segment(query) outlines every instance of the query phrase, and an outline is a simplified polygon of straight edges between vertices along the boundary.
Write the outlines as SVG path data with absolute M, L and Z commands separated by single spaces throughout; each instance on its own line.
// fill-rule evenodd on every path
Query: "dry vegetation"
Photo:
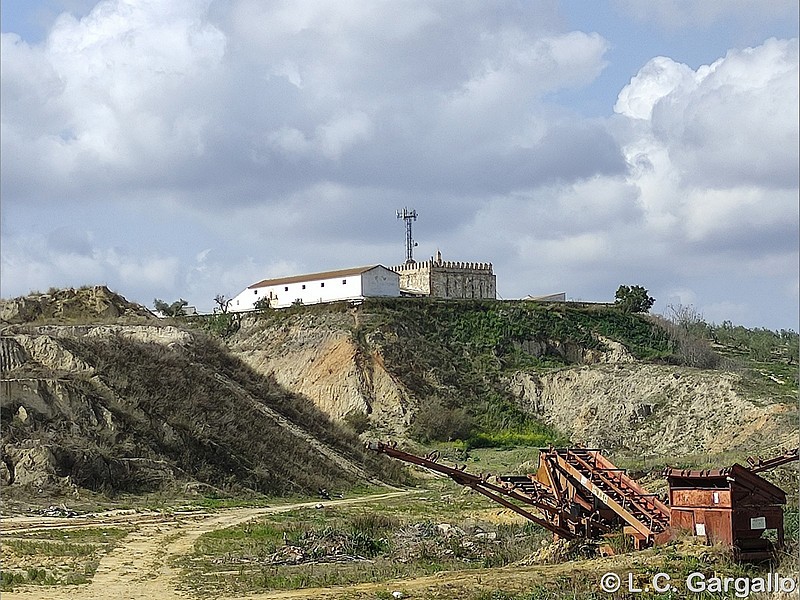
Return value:
M 49 586 L 82 584 L 90 581 L 98 566 L 101 558 L 122 542 L 129 532 L 131 528 L 107 527 L 80 529 L 52 529 L 14 534 L 4 536 L 0 551 L 2 558 L 2 589 L 13 589 L 20 586 Z
M 368 431 L 371 423 L 359 412 L 338 425 L 307 399 L 289 392 L 233 356 L 219 339 L 192 328 L 182 331 L 190 342 L 170 343 L 137 340 L 119 333 L 57 336 L 54 345 L 89 367 L 79 372 L 29 360 L 6 378 L 36 382 L 37 397 L 4 397 L 1 409 L 3 445 L 25 451 L 34 445 L 52 458 L 54 486 L 50 489 L 31 484 L 3 486 L 3 499 L 39 503 L 50 493 L 104 502 L 157 497 L 161 507 L 174 506 L 192 484 L 197 505 L 226 514 L 227 506 L 272 504 L 264 495 L 308 497 L 321 488 L 354 494 L 367 480 L 410 483 L 398 463 L 364 452 L 356 433 Z M 760 574 L 764 567 L 735 566 L 719 551 L 682 543 L 611 559 L 587 559 L 592 544 L 550 549 L 545 532 L 445 480 L 423 479 L 412 498 L 376 500 L 367 507 L 329 504 L 247 519 L 236 517 L 234 526 L 207 530 L 170 559 L 185 592 L 202 597 L 295 591 L 310 598 L 389 598 L 397 589 L 408 597 L 480 600 L 525 600 L 609 597 L 598 591 L 598 577 L 606 571 L 669 572 L 677 576 L 696 570 L 741 574 Z M 797 398 L 797 334 L 709 325 L 689 311 L 658 321 L 608 308 L 593 309 L 508 302 L 390 301 L 366 302 L 351 331 L 364 356 L 377 349 L 393 377 L 411 393 L 427 400 L 410 431 L 421 442 L 435 445 L 476 472 L 528 472 L 536 462 L 535 445 L 566 442 L 564 434 L 524 413 L 507 386 L 509 376 L 515 372 L 548 373 L 567 369 L 604 350 L 604 338 L 622 343 L 637 360 L 695 368 L 737 370 L 744 393 L 757 397 Z M 4 589 L 52 589 L 88 581 L 112 548 L 127 543 L 128 528 L 57 530 L 6 537 L 2 549 Z M 659 492 L 657 472 L 665 464 L 720 466 L 741 458 L 741 448 L 722 455 L 620 456 Z M 20 307 L 34 315 L 18 335 L 48 336 L 37 324 L 63 321 L 92 322 L 69 295 L 62 295 L 67 310 L 59 311 L 40 301 Z M 347 310 L 337 307 L 300 307 L 260 315 L 263 327 L 285 327 L 297 316 Z M 789 469 L 768 475 L 796 496 L 797 472 Z M 105 319 L 126 308 L 114 299 L 97 304 Z M 787 514 L 787 537 L 798 537 L 796 509 Z M 675 596 L 644 593 L 629 598 L 666 600 Z M 784 556 L 782 570 L 798 569 Z
M 108 495 L 150 492 L 194 481 L 211 486 L 220 493 L 314 494 L 319 487 L 335 489 L 366 482 L 366 477 L 391 481 L 402 476 L 400 468 L 365 452 L 355 434 L 348 428 L 338 426 L 306 399 L 292 395 L 231 356 L 218 341 L 196 332 L 188 345 L 138 341 L 114 334 L 59 338 L 58 345 L 90 367 L 91 371 L 61 374 L 58 384 L 39 385 L 42 401 L 31 402 L 22 397 L 5 398 L 2 406 L 3 444 L 22 450 L 33 442 L 52 459 L 55 481 L 68 476 L 69 484 Z M 4 493 L 13 492 L 17 484 L 5 487 Z M 25 405 L 24 420 L 18 407 Z M 59 493 L 55 483 L 51 493 Z

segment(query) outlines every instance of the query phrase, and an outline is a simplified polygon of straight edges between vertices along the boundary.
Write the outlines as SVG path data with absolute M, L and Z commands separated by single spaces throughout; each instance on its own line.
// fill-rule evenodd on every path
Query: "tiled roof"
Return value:
M 381 267 L 384 265 L 370 265 L 359 267 L 309 274 L 299 275 L 273 279 L 267 279 L 248 286 L 248 289 L 258 288 L 284 284 L 305 282 L 326 279 L 331 279 L 362 274 L 377 267 Z

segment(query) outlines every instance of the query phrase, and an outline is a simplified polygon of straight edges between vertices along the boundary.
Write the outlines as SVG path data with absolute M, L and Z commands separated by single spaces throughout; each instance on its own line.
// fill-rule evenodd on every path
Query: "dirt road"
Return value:
M 73 586 L 31 586 L 12 592 L 3 592 L 2 600 L 167 600 L 177 598 L 192 598 L 190 594 L 178 590 L 180 573 L 170 566 L 171 559 L 189 553 L 198 537 L 207 532 L 240 524 L 265 515 L 315 506 L 320 501 L 313 501 L 265 508 L 242 508 L 226 509 L 210 513 L 197 513 L 193 512 L 162 515 L 155 513 L 140 515 L 103 515 L 92 518 L 62 519 L 39 519 L 28 517 L 4 520 L 0 529 L 0 535 L 51 528 L 78 527 L 97 527 L 124 524 L 135 524 L 139 528 L 121 541 L 120 545 L 102 559 L 92 581 L 88 584 Z M 396 497 L 411 493 L 407 491 L 393 492 L 343 500 L 325 501 L 325 505 L 349 505 Z
M 499 590 L 509 593 L 524 594 L 539 586 L 546 586 L 560 580 L 564 582 L 579 580 L 599 592 L 600 577 L 608 571 L 641 573 L 653 569 L 654 565 L 663 564 L 663 559 L 648 550 L 637 554 L 567 562 L 559 564 L 525 565 L 514 564 L 499 568 L 488 568 L 447 571 L 411 579 L 385 581 L 376 583 L 364 583 L 328 588 L 307 588 L 291 590 L 279 590 L 234 597 L 223 597 L 218 600 L 337 600 L 341 598 L 371 600 L 398 592 L 405 598 L 450 600 L 470 597 L 477 593 Z M 581 592 L 576 590 L 576 597 L 581 597 Z

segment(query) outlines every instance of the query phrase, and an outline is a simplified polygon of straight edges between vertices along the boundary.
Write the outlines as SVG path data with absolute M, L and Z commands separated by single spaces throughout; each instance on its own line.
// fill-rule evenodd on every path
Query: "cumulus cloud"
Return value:
M 782 282 L 797 280 L 798 217 L 797 210 L 798 166 L 798 41 L 769 39 L 758 47 L 729 51 L 725 57 L 695 70 L 663 57 L 650 60 L 621 92 L 614 110 L 628 119 L 619 137 L 631 168 L 629 182 L 639 187 L 644 214 L 642 228 L 654 239 L 669 240 L 675 273 L 690 276 L 711 272 L 734 279 L 749 277 L 764 285 L 763 277 L 769 277 L 768 287 L 789 300 Z M 717 301 L 716 308 L 731 304 Z
M 71 286 L 103 283 L 118 289 L 132 288 L 145 289 L 175 289 L 179 272 L 177 257 L 153 253 L 144 255 L 119 248 L 98 246 L 91 243 L 92 236 L 90 232 L 67 228 L 59 228 L 45 234 L 26 234 L 4 235 L 1 262 L 5 289 L 12 282 L 14 291 L 4 289 L 3 293 L 26 293 L 31 290 L 45 290 L 52 286 Z
M 779 228 L 782 234 L 776 238 L 791 244 L 793 236 L 788 235 L 785 226 L 796 222 L 796 191 L 798 184 L 798 133 L 800 125 L 796 108 L 800 100 L 798 89 L 798 40 L 770 40 L 758 47 L 732 51 L 712 64 L 694 70 L 663 57 L 650 60 L 621 92 L 615 106 L 615 112 L 636 121 L 629 133 L 629 142 L 623 147 L 629 161 L 641 171 L 636 179 L 650 190 L 644 200 L 655 199 L 650 206 L 653 212 L 669 211 L 678 218 L 690 239 L 709 238 L 716 232 L 732 233 L 738 227 L 761 230 L 767 238 Z M 675 194 L 670 201 L 657 191 L 659 187 Z
M 170 170 L 203 152 L 201 133 L 206 121 L 201 97 L 203 79 L 218 65 L 225 51 L 225 36 L 202 18 L 206 8 L 200 2 L 126 2 L 121 0 L 101 2 L 81 21 L 63 13 L 55 22 L 45 43 L 31 46 L 14 34 L 2 34 L 3 104 L 3 167 L 6 174 L 5 188 L 35 196 L 74 190 L 83 191 L 112 183 L 117 185 L 154 178 L 170 179 Z
M 729 306 L 732 318 L 758 312 L 758 299 L 772 296 L 780 302 L 796 303 L 798 227 L 797 200 L 797 40 L 770 40 L 757 47 L 731 51 L 714 63 L 694 69 L 662 56 L 650 60 L 620 93 L 614 109 L 618 116 L 609 123 L 628 165 L 625 174 L 607 173 L 577 182 L 533 186 L 528 190 L 492 197 L 478 212 L 475 220 L 453 237 L 474 240 L 488 254 L 508 256 L 505 264 L 528 289 L 512 288 L 501 277 L 499 287 L 506 295 L 592 289 L 611 298 L 615 284 L 643 282 L 659 300 L 660 311 L 669 303 L 708 305 L 708 314 L 716 318 Z M 753 289 L 753 301 L 735 303 L 726 297 L 743 294 L 730 281 Z M 507 235 L 484 243 L 487 231 L 502 231 Z M 716 291 L 707 289 L 712 280 Z
M 388 184 L 415 179 L 431 188 L 446 187 L 453 179 L 479 181 L 483 165 L 507 165 L 498 173 L 536 168 L 537 155 L 524 155 L 547 134 L 541 98 L 550 91 L 588 84 L 602 71 L 607 42 L 597 34 L 553 31 L 556 12 L 549 6 L 503 12 L 487 4 L 369 3 L 325 5 L 312 1 L 284 3 L 237 2 L 229 11 L 208 2 L 158 2 L 104 0 L 81 20 L 62 14 L 44 43 L 32 46 L 13 34 L 3 34 L 3 166 L 8 175 L 5 187 L 38 199 L 53 198 L 67 190 L 94 196 L 107 193 L 109 185 L 156 187 L 206 185 L 238 187 L 245 177 L 257 188 L 284 191 L 303 184 L 336 179 L 363 185 Z M 600 160 L 574 161 L 565 176 L 572 177 L 577 165 L 586 164 L 579 176 L 622 166 L 609 143 Z M 574 124 L 558 133 L 573 153 L 594 130 Z M 261 201 L 252 193 L 227 194 L 240 203 Z M 447 156 L 450 168 L 430 170 L 430 163 Z M 37 174 L 43 170 L 51 176 L 43 181 Z
M 421 212 L 415 230 L 421 258 L 440 250 L 455 260 L 492 260 L 498 272 L 500 292 L 507 297 L 561 291 L 585 299 L 608 299 L 620 283 L 645 284 L 655 296 L 704 299 L 704 289 L 718 308 L 726 306 L 719 280 L 746 273 L 756 285 L 796 302 L 798 147 L 798 41 L 770 39 L 751 48 L 724 50 L 697 69 L 664 55 L 650 59 L 620 92 L 610 118 L 585 118 L 556 103 L 561 91 L 590 90 L 606 66 L 614 42 L 594 32 L 567 30 L 556 3 L 391 1 L 321 3 L 315 0 L 222 2 L 103 0 L 79 19 L 62 14 L 41 43 L 29 43 L 13 33 L 2 33 L 0 163 L 4 204 L 3 293 L 94 280 L 142 291 L 139 300 L 183 296 L 202 307 L 218 293 L 232 294 L 263 277 L 376 262 L 401 262 L 403 231 L 393 211 L 407 205 Z M 753 3 L 691 3 L 663 3 L 648 16 L 668 25 L 671 14 L 702 20 L 748 14 Z M 620 8 L 635 12 L 640 5 L 620 1 Z
M 778 20 L 796 18 L 798 6 L 795 0 L 770 0 L 768 7 L 762 0 L 661 0 L 654 2 L 647 0 L 613 0 L 615 7 L 641 21 L 653 22 L 672 30 L 692 28 L 702 29 L 723 20 L 732 20 L 747 23 L 768 23 Z

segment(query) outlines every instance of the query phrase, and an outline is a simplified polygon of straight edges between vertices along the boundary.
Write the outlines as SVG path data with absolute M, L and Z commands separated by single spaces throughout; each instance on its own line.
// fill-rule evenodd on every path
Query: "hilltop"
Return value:
M 7 489 L 48 496 L 89 490 L 109 494 L 195 489 L 211 493 L 315 494 L 318 487 L 339 488 L 391 479 L 392 467 L 364 452 L 355 434 L 335 423 L 305 398 L 286 390 L 269 377 L 258 374 L 234 357 L 223 344 L 199 330 L 171 326 L 152 318 L 148 311 L 103 288 L 89 288 L 7 301 L 0 308 L 3 315 L 29 323 L 4 326 L 0 340 L 2 455 L 0 474 Z
M 739 360 L 732 349 L 688 336 L 660 318 L 626 313 L 609 306 L 549 304 L 515 301 L 439 301 L 427 299 L 373 299 L 351 309 L 344 305 L 298 307 L 284 311 L 271 311 L 243 320 L 241 328 L 227 341 L 232 351 L 259 372 L 272 375 L 283 385 L 309 398 L 334 419 L 350 422 L 366 435 L 431 441 L 464 440 L 469 446 L 538 445 L 569 442 L 600 447 L 620 455 L 660 457 L 664 461 L 695 454 L 768 453 L 796 442 L 796 371 L 779 352 L 761 362 Z
M 456 449 L 573 443 L 601 447 L 616 457 L 649 461 L 650 465 L 702 462 L 714 454 L 741 461 L 746 454 L 770 455 L 796 441 L 796 372 L 779 354 L 759 363 L 735 362 L 735 351 L 708 345 L 693 348 L 660 320 L 607 307 L 505 301 L 369 300 L 360 305 L 332 304 L 250 314 L 220 329 L 220 316 L 179 320 L 155 319 L 148 310 L 103 287 L 53 291 L 0 303 L 0 314 L 6 323 L 0 337 L 3 463 L 0 469 L 5 484 L 55 494 L 84 489 L 113 494 L 193 487 L 217 493 L 314 493 L 318 487 L 339 488 L 398 477 L 398 468 L 363 452 L 358 435 L 425 445 L 445 443 Z M 687 366 L 691 352 L 707 362 L 715 369 Z M 224 341 L 205 330 L 227 332 Z
M 28 295 L 7 300 L 0 300 L 0 323 L 13 324 L 44 322 L 96 322 L 103 319 L 120 320 L 127 322 L 144 322 L 156 318 L 154 314 L 144 306 L 129 301 L 119 294 L 104 286 L 86 286 L 79 288 L 52 289 L 46 293 L 34 292 Z

